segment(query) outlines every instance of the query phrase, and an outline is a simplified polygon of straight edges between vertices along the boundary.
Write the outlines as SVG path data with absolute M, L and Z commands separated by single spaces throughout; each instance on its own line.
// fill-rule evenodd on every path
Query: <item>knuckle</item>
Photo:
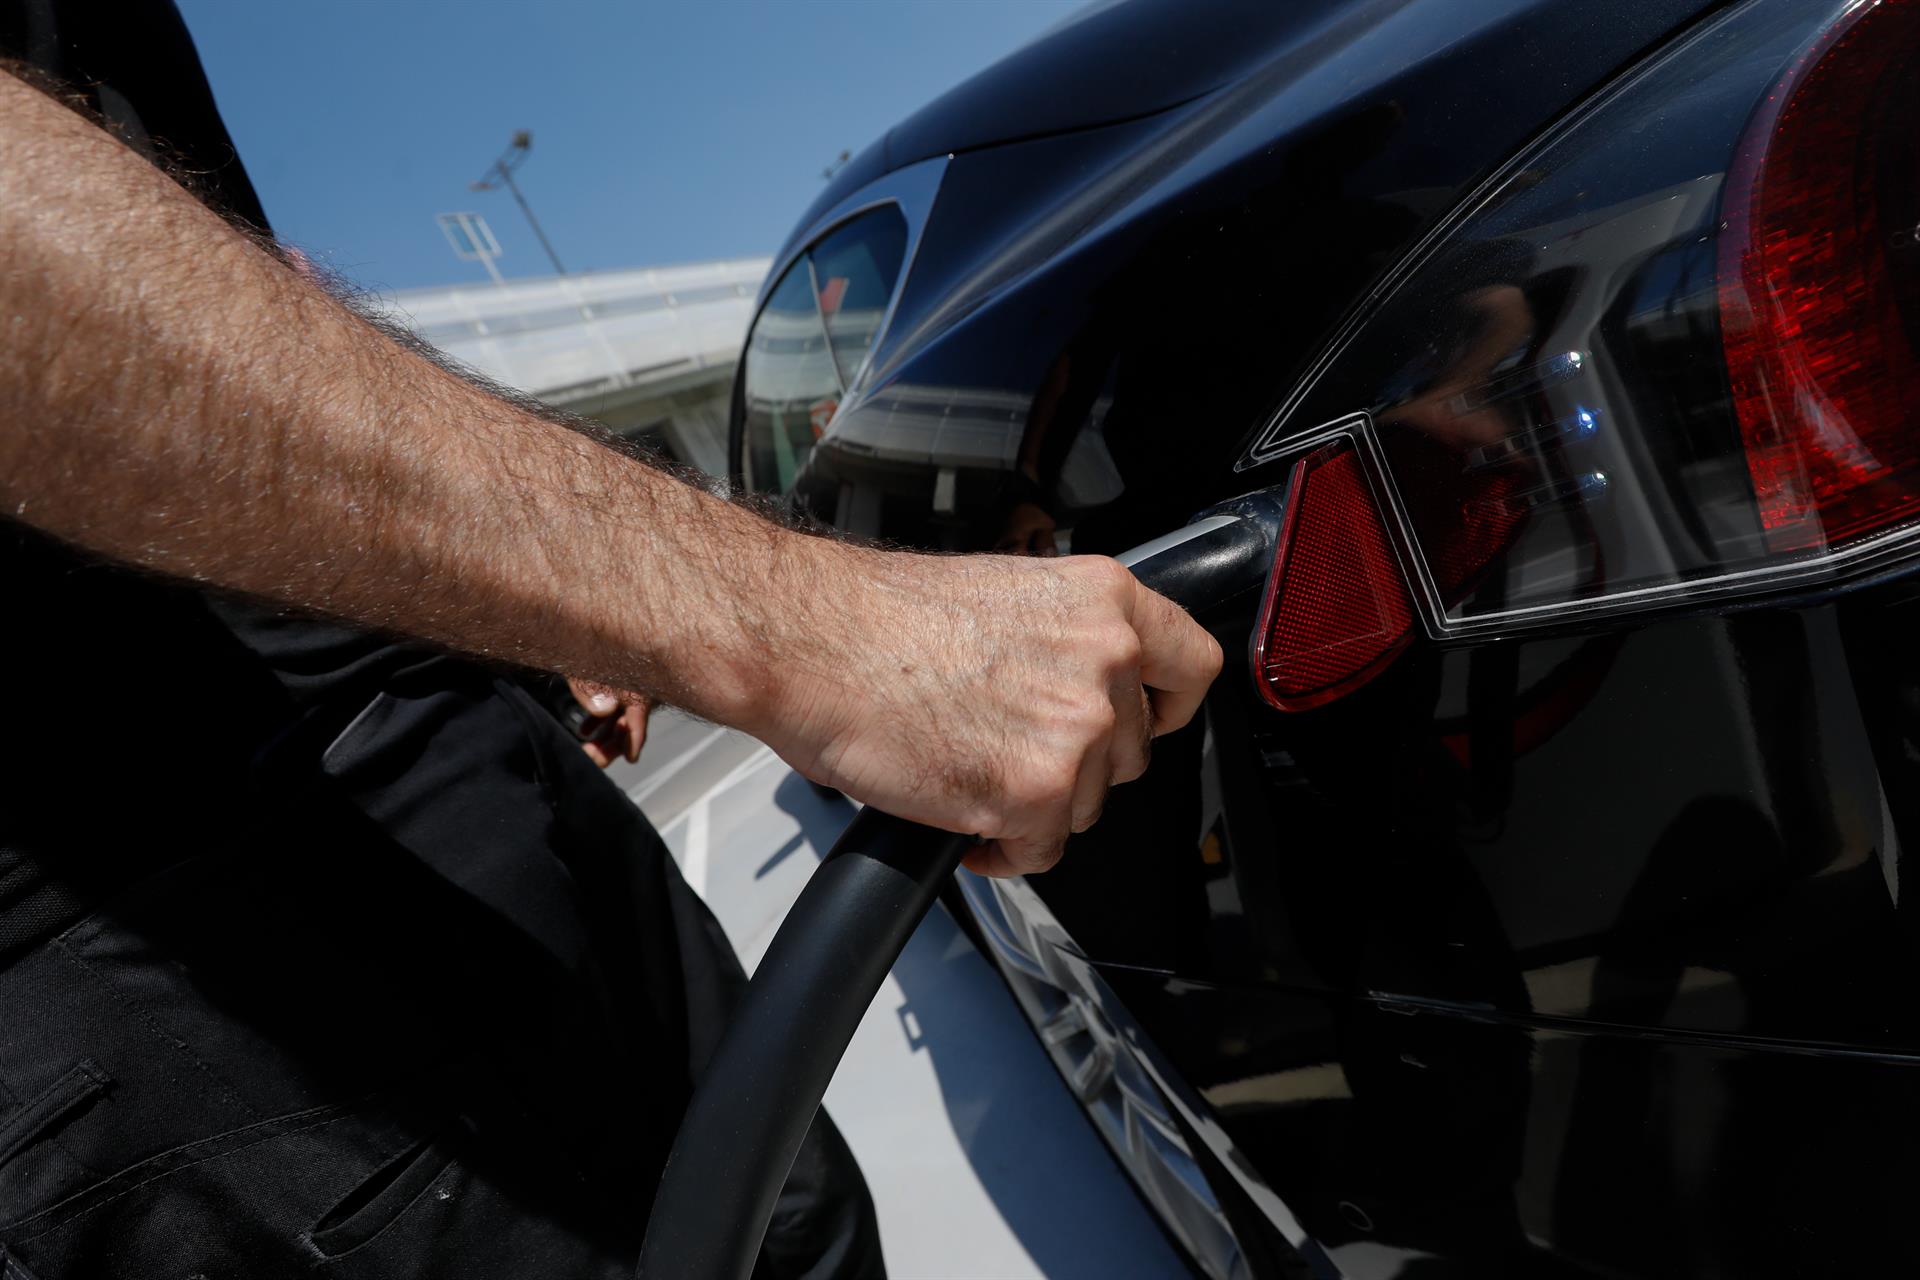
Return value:
M 1117 598 L 1133 590 L 1134 579 L 1130 571 L 1116 560 L 1103 556 L 1088 556 L 1073 557 L 1073 563 L 1076 573 L 1083 577 L 1090 588 L 1113 596 Z
M 1145 773 L 1149 762 L 1149 753 L 1145 750 L 1137 747 L 1124 754 L 1116 764 L 1111 781 L 1117 784 L 1135 781 Z
M 1022 874 L 1033 874 L 1047 871 L 1058 863 L 1064 851 L 1064 839 L 1058 839 L 1028 847 L 1016 861 Z
M 1106 638 L 1105 647 L 1108 662 L 1115 671 L 1130 672 L 1139 669 L 1143 656 L 1143 646 L 1139 635 L 1132 627 L 1123 625 L 1113 629 Z
M 1076 719 L 1083 733 L 1093 741 L 1102 741 L 1111 736 L 1118 724 L 1118 714 L 1111 700 L 1102 695 L 1089 698 L 1083 705 Z
M 1077 770 L 1068 762 L 1063 760 L 1042 771 L 1043 787 L 1041 803 L 1047 805 L 1057 805 L 1063 800 L 1071 797 L 1077 781 Z
M 1079 655 L 1086 664 L 1103 679 L 1108 680 L 1137 671 L 1144 655 L 1141 639 L 1131 626 L 1116 618 L 1102 620 L 1089 626 L 1076 637 Z
M 962 810 L 958 825 L 968 834 L 992 837 L 1002 832 L 1006 825 L 1006 815 L 996 807 L 982 804 Z
M 1010 789 L 1014 807 L 1024 812 L 1044 812 L 1057 809 L 1065 797 L 1070 796 L 1074 781 L 1073 773 L 1056 765 L 1045 765 L 1030 770 Z
M 1101 557 L 1103 586 L 1117 604 L 1129 604 L 1140 585 L 1131 570 L 1113 559 Z

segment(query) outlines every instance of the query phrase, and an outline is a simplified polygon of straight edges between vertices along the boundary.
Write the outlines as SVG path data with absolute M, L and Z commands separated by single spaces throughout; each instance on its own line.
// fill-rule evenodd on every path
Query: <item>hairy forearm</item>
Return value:
M 1217 643 L 1110 560 L 909 556 L 793 534 L 603 444 L 476 388 L 383 334 L 194 201 L 167 177 L 61 106 L 0 72 L 0 513 L 149 569 L 655 696 L 758 735 L 803 773 L 900 816 L 994 838 L 972 861 L 991 873 L 1041 869 L 1057 857 L 1066 833 L 1093 821 L 1109 783 L 1139 775 L 1150 735 L 1186 724 L 1221 663 Z
M 455 646 L 650 692 L 732 722 L 761 695 L 749 649 L 780 582 L 825 572 L 817 542 L 790 534 L 666 474 L 489 395 L 394 342 L 194 201 L 166 176 L 87 122 L 10 77 L 0 75 L 0 350 L 0 510 L 77 544 L 149 568 Z

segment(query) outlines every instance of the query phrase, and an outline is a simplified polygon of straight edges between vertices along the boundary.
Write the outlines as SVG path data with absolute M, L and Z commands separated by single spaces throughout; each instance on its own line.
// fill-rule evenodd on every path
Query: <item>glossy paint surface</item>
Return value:
M 1439 643 L 1422 636 L 1374 683 L 1319 710 L 1287 715 L 1258 703 L 1244 665 L 1255 594 L 1203 616 L 1230 656 L 1201 726 L 1158 742 L 1148 778 L 1113 793 L 1104 820 L 1031 888 L 1224 1134 L 1216 1188 L 1254 1275 L 1742 1277 L 1911 1274 L 1920 1255 L 1906 1221 L 1920 1184 L 1920 966 L 1903 886 L 1903 836 L 1920 839 L 1920 594 L 1895 576 L 1853 588 Z M 1368 288 L 1476 184 L 1620 71 L 1713 16 L 1698 4 L 1413 3 L 1331 6 L 1280 25 L 1219 84 L 1152 112 L 956 153 L 864 385 L 854 389 L 797 476 L 796 500 L 863 533 L 958 550 L 1115 552 L 1175 527 L 1206 505 L 1284 480 L 1285 460 L 1235 473 L 1234 464 Z M 1652 379 L 1715 390 L 1678 342 Z M 1257 1210 L 1247 1178 L 1278 1194 L 1298 1228 Z M 1310 1248 L 1256 1248 L 1253 1237 L 1299 1230 Z M 1753 9 L 1821 16 L 1834 6 L 1760 2 Z M 882 156 L 850 183 L 885 183 Z
M 1073 506 L 1078 547 L 1113 551 L 1183 520 L 1198 506 L 1267 481 L 1230 472 L 1244 438 L 1269 416 L 1346 310 L 1455 201 L 1557 115 L 1688 18 L 1692 3 L 1652 5 L 1599 15 L 1562 3 L 1337 5 L 1245 79 L 1149 117 L 954 156 L 862 395 L 845 402 L 800 489 L 817 512 L 832 518 L 842 483 L 872 484 L 896 499 L 880 532 L 914 541 L 990 547 L 1008 530 L 991 526 L 1007 473 L 1018 461 Z M 919 466 L 881 466 L 861 450 L 870 440 L 934 417 L 951 429 L 929 439 Z M 938 468 L 949 461 L 957 470 L 956 519 L 929 520 Z
M 1901 897 L 1901 826 L 1910 834 L 1915 704 L 1910 658 L 1917 606 L 1882 589 L 1816 608 L 1669 621 L 1645 630 L 1459 649 L 1416 658 L 1348 704 L 1307 715 L 1242 714 L 1230 690 L 1217 697 L 1200 810 L 1212 839 L 1166 857 L 1153 891 L 1135 896 L 1070 854 L 1077 892 L 1035 881 L 1115 989 L 1309 1231 L 1351 1275 L 1395 1275 L 1406 1251 L 1436 1255 L 1432 1274 L 1771 1275 L 1904 1274 L 1916 1259 L 1901 1204 L 1916 1188 L 1909 1132 L 1920 1087 L 1912 913 Z

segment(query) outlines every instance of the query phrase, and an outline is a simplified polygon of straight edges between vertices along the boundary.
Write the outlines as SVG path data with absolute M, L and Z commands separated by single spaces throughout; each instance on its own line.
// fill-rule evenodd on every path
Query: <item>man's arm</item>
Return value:
M 8 75 L 0 80 L 0 511 L 81 546 L 165 573 L 650 695 L 758 736 L 804 774 L 904 817 L 998 839 L 974 858 L 981 870 L 1029 870 L 1051 863 L 1066 832 L 1092 822 L 1108 784 L 1140 773 L 1150 735 L 1187 722 L 1220 664 L 1218 646 L 1180 611 L 1107 561 L 928 557 L 878 552 L 791 533 L 657 470 L 493 397 L 399 346 L 208 211 L 148 163 L 78 116 Z

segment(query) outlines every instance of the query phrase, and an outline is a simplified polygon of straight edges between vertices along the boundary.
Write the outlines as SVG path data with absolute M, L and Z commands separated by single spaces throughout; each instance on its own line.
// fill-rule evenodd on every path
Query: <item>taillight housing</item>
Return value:
M 1321 703 L 1370 679 L 1411 638 L 1479 635 L 1827 581 L 1908 558 L 1920 531 L 1920 0 L 1878 0 L 1835 7 L 1753 0 L 1718 15 L 1616 83 L 1489 180 L 1400 263 L 1355 312 L 1241 460 L 1242 469 L 1286 468 L 1294 530 L 1372 519 L 1368 533 L 1349 536 L 1348 589 L 1281 555 L 1254 647 L 1263 694 L 1288 710 Z M 1328 598 L 1382 599 L 1376 544 L 1404 575 L 1408 624 L 1397 644 L 1339 640 L 1354 619 Z M 1304 663 L 1303 653 L 1347 653 L 1351 669 Z M 1363 511 L 1345 474 L 1349 466 L 1371 500 Z M 1313 584 L 1320 602 L 1291 594 Z

